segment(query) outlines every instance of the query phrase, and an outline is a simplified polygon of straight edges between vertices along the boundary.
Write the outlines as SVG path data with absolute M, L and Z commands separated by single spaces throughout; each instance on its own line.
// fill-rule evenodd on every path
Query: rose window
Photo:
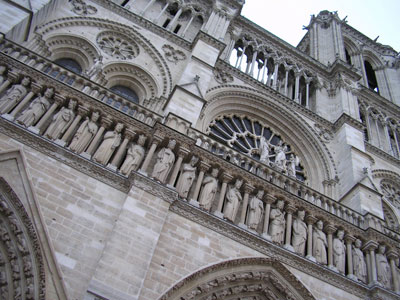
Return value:
M 396 183 L 392 183 L 391 181 L 387 180 L 382 180 L 381 183 L 381 188 L 383 195 L 384 198 L 399 210 L 400 210 L 400 187 L 397 186 Z
M 209 135 L 232 148 L 249 156 L 289 176 L 294 177 L 302 181 L 305 181 L 305 175 L 304 168 L 302 167 L 300 158 L 292 151 L 292 147 L 283 141 L 281 137 L 270 128 L 258 121 L 250 119 L 246 116 L 232 115 L 224 115 L 216 118 L 209 126 L 208 131 Z
M 136 43 L 129 38 L 117 33 L 111 32 L 102 32 L 97 38 L 97 43 L 102 50 L 107 54 L 117 59 L 126 60 L 135 58 L 139 53 L 139 48 Z

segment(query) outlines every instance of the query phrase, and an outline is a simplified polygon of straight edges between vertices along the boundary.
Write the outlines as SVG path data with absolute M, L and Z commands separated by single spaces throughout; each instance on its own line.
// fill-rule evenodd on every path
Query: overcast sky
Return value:
M 392 46 L 396 51 L 400 51 L 400 0 L 300 0 L 245 0 L 246 2 L 242 11 L 242 15 L 289 43 L 296 46 L 307 31 L 302 30 L 303 25 L 308 25 L 312 14 L 316 15 L 322 10 L 337 11 L 341 20 L 347 16 L 348 24 L 373 40 L 379 35 L 378 42 Z

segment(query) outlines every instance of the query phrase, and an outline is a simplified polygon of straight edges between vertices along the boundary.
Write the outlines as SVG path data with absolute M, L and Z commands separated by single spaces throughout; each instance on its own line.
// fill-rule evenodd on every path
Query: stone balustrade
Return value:
M 15 59 L 24 64 L 29 66 L 54 78 L 58 81 L 70 86 L 77 91 L 82 92 L 93 98 L 105 103 L 121 112 L 150 125 L 154 125 L 157 120 L 161 120 L 162 116 L 136 103 L 125 99 L 96 83 L 86 78 L 67 70 L 48 60 L 10 41 L 4 39 L 0 44 L 0 52 Z M 152 102 L 153 103 L 164 102 L 153 100 Z
M 296 255 L 364 284 L 376 285 L 399 292 L 399 285 L 395 261 L 398 257 L 397 242 L 384 225 L 383 220 L 371 215 L 363 216 L 306 186 L 301 182 L 221 144 L 181 122 L 175 116 L 165 119 L 165 125 L 160 123 L 160 118 L 147 111 L 138 111 L 143 114 L 143 118 L 132 118 L 119 107 L 114 105 L 116 99 L 103 101 L 104 97 L 108 99 L 112 96 L 98 86 L 99 90 L 104 96 L 97 100 L 87 95 L 87 89 L 72 94 L 74 98 L 68 98 L 63 95 L 58 79 L 29 68 L 24 72 L 23 64 L 16 65 L 13 60 L 4 55 L 0 55 L 0 64 L 7 68 L 1 77 L 0 96 L 1 116 L 12 124 L 54 143 L 70 152 L 122 176 L 129 177 L 131 173 L 136 171 L 177 192 L 181 201 L 185 201 L 214 218 L 220 219 L 239 227 L 267 243 L 273 243 Z M 153 116 L 150 123 L 147 118 Z

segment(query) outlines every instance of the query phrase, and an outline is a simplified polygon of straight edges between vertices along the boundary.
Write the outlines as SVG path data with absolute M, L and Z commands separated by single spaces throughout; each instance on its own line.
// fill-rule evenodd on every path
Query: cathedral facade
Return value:
M 242 16 L 243 0 L 34 0 L 0 2 L 0 51 L 0 299 L 147 300 L 313 300 L 400 299 L 400 56 L 394 49 L 371 39 L 347 24 L 336 12 L 322 11 L 312 16 L 305 35 L 298 46 L 294 47 Z

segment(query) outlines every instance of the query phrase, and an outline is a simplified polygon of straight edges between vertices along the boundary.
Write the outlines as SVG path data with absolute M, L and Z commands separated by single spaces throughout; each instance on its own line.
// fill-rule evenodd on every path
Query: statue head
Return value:
M 384 254 L 386 250 L 386 246 L 384 245 L 379 245 L 378 250 L 378 251 L 380 254 Z
M 304 220 L 305 216 L 305 211 L 303 210 L 299 210 L 297 213 L 297 215 L 300 220 Z
M 30 82 L 31 82 L 29 77 L 24 77 L 21 82 L 22 85 L 25 86 L 29 86 Z
M 119 133 L 123 130 L 124 126 L 122 123 L 117 123 L 116 128 L 115 126 L 115 131 Z
M 216 177 L 215 178 L 218 176 L 219 170 L 218 168 L 213 168 L 211 172 L 212 177 Z
M 235 184 L 235 186 L 238 190 L 240 188 L 243 182 L 241 179 L 236 179 Z
M 277 204 L 277 208 L 281 209 L 282 210 L 284 206 L 284 201 L 282 200 L 278 200 Z
M 176 145 L 176 141 L 173 139 L 171 139 L 168 144 L 168 148 L 172 150 L 174 149 Z
M 318 220 L 317 224 L 317 228 L 320 230 L 324 229 L 323 228 L 323 221 L 322 220 Z
M 199 160 L 198 157 L 194 156 L 192 157 L 190 162 L 191 166 L 194 166 L 198 161 Z
M 340 229 L 340 230 L 337 231 L 337 236 L 341 241 L 343 239 L 344 235 L 344 231 Z
M 54 96 L 54 88 L 50 87 L 51 88 L 47 88 L 45 91 L 44 95 L 46 98 L 50 98 Z
M 77 101 L 71 99 L 69 102 L 68 107 L 68 108 L 72 110 L 75 109 L 76 105 L 77 105 Z
M 5 73 L 6 69 L 6 67 L 2 65 L 0 65 L 0 74 L 3 75 Z
M 98 112 L 93 112 L 91 116 L 91 120 L 94 122 L 95 122 L 99 119 L 100 115 Z
M 144 146 L 145 143 L 147 138 L 145 135 L 139 135 L 138 142 L 138 143 L 140 146 Z
M 360 239 L 356 239 L 355 243 L 355 247 L 358 248 L 360 248 L 362 244 L 361 240 Z
M 264 190 L 259 190 L 257 193 L 257 197 L 258 199 L 262 199 L 264 195 Z

